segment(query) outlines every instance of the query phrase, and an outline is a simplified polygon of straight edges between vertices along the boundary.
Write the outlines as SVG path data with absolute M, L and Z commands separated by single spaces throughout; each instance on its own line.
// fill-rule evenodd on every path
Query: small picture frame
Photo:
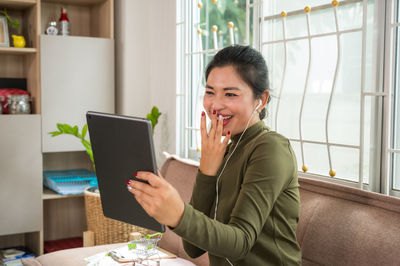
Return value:
M 0 15 L 0 47 L 9 47 L 9 36 L 8 29 L 7 18 L 4 16 Z

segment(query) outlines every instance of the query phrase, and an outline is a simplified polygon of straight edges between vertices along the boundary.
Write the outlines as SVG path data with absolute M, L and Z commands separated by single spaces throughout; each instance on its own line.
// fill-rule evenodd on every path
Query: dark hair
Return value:
M 233 67 L 245 83 L 251 87 L 253 91 L 255 99 L 259 98 L 265 90 L 269 90 L 269 86 L 268 69 L 265 61 L 261 53 L 248 46 L 236 45 L 232 45 L 224 48 L 218 52 L 207 66 L 205 74 L 205 79 L 207 80 L 210 73 L 213 68 L 218 67 L 233 66 Z M 260 120 L 264 119 L 266 115 L 266 111 L 265 108 L 259 113 Z M 269 103 L 270 98 L 268 100 Z

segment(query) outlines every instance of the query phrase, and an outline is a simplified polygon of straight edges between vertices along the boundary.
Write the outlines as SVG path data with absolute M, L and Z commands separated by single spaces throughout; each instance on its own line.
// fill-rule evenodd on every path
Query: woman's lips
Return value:
M 223 122 L 223 126 L 225 126 L 231 121 L 232 117 L 232 116 L 228 119 L 224 119 Z

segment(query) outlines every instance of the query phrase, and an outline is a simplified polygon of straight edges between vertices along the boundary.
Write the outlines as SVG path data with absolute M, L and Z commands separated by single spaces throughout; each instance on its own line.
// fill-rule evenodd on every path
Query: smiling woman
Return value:
M 224 127 L 223 134 L 230 130 L 233 136 L 245 130 L 237 125 L 241 123 L 246 125 L 245 121 L 247 121 L 261 99 L 262 108 L 255 110 L 260 114 L 257 116 L 251 116 L 252 120 L 250 121 L 248 126 L 252 125 L 258 121 L 264 119 L 266 114 L 265 105 L 270 100 L 269 95 L 269 89 L 268 70 L 265 62 L 262 56 L 255 50 L 245 46 L 235 46 L 234 48 L 221 50 L 213 59 L 209 64 L 205 72 L 206 84 L 206 92 L 203 101 L 203 106 L 210 118 L 211 111 L 215 110 L 224 117 L 229 117 L 229 119 L 223 123 Z
M 203 102 L 205 110 L 201 116 L 201 154 L 200 165 L 190 204 L 184 203 L 175 189 L 164 179 L 149 172 L 138 172 L 136 176 L 149 182 L 149 184 L 130 180 L 128 189 L 147 212 L 159 222 L 167 225 L 177 234 L 182 237 L 185 250 L 189 256 L 195 258 L 208 251 L 210 261 L 210 265 L 301 265 L 301 252 L 296 237 L 296 231 L 300 208 L 296 159 L 288 139 L 267 128 L 261 119 L 264 115 L 262 111 L 269 99 L 267 69 L 263 56 L 249 46 L 228 46 L 219 51 L 207 67 L 206 76 L 206 92 Z M 206 112 L 212 122 L 210 132 L 206 128 Z

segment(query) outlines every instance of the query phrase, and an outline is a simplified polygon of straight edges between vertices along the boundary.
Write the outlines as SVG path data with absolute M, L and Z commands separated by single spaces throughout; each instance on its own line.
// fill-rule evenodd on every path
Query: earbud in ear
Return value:
M 262 105 L 262 101 L 260 98 L 259 103 L 255 109 L 254 112 L 257 112 L 257 109 Z

